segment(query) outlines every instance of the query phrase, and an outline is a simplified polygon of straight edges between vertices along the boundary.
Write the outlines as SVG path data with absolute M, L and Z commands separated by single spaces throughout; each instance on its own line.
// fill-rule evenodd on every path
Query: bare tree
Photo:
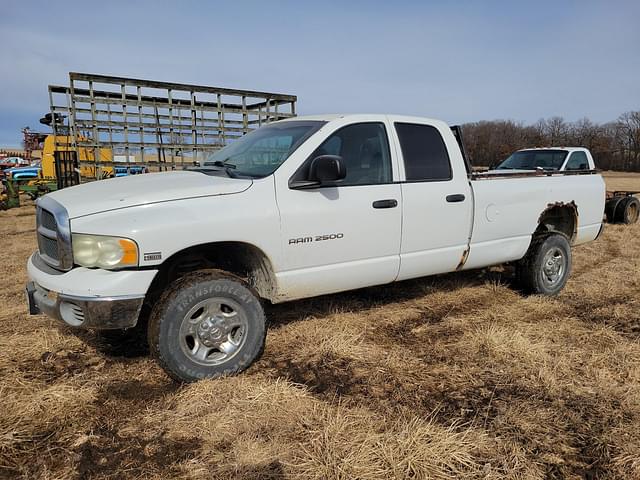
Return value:
M 608 169 L 640 171 L 640 111 L 631 111 L 623 114 L 614 122 L 596 124 L 586 117 L 573 123 L 567 122 L 561 117 L 542 119 L 532 125 L 525 125 L 508 120 L 483 121 L 465 124 L 463 128 L 467 151 L 473 164 L 477 166 L 488 166 L 499 162 L 518 149 L 547 146 L 583 146 L 590 149 L 600 169 Z

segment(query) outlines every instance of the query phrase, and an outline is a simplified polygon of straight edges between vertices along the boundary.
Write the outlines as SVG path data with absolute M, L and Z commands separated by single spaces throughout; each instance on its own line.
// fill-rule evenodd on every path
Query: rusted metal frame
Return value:
M 78 162 L 81 157 L 78 142 L 78 138 L 76 124 L 76 115 L 75 106 L 74 89 L 75 87 L 73 77 L 72 79 L 70 75 L 70 86 L 68 92 L 68 105 L 70 114 L 69 115 L 69 125 L 70 135 L 67 136 L 67 144 L 70 136 L 73 138 L 73 143 L 71 147 L 75 150 L 77 156 Z M 80 182 L 82 181 L 82 177 L 80 174 Z M 56 151 L 58 145 L 56 141 Z
M 255 120 L 248 121 L 249 125 L 257 125 L 255 124 L 261 125 L 262 121 L 261 119 L 264 118 L 266 123 L 275 119 L 275 112 L 260 111 L 253 114 L 257 117 L 259 117 Z M 296 116 L 295 114 L 278 111 L 277 114 L 280 119 L 289 118 L 293 118 Z
M 173 106 L 172 91 L 169 87 L 167 90 L 168 94 L 167 96 L 169 105 L 169 129 L 171 144 L 169 148 L 171 152 L 171 169 L 175 171 L 175 150 L 173 146 L 175 144 L 174 140 L 173 123 Z
M 73 80 L 82 80 L 87 81 L 92 80 L 97 83 L 115 84 L 119 85 L 125 83 L 144 87 L 160 89 L 190 91 L 192 90 L 197 92 L 236 96 L 240 96 L 245 95 L 249 97 L 268 97 L 279 100 L 290 101 L 297 101 L 297 97 L 293 95 L 278 93 L 232 89 L 221 87 L 212 87 L 189 84 L 184 84 L 171 82 L 155 81 L 132 78 L 70 72 L 70 78 Z
M 618 196 L 634 196 L 638 194 L 640 194 L 640 191 L 607 191 L 606 193 L 606 197 L 608 198 L 612 198 Z
M 295 103 L 297 101 L 297 97 L 293 95 L 293 99 L 279 99 L 270 95 L 268 98 L 263 101 L 251 104 L 246 107 L 251 110 L 258 110 L 266 107 L 268 100 L 270 105 L 276 105 L 274 104 L 282 105 L 286 105 L 291 103 Z
M 113 134 L 111 126 L 112 119 L 111 114 L 111 109 L 110 105 L 107 105 L 107 109 L 108 125 L 108 129 L 109 143 L 112 144 L 113 142 Z
M 242 114 L 243 130 L 243 134 L 246 134 L 248 131 L 248 117 L 246 101 L 246 96 L 242 95 Z
M 176 167 L 176 134 L 181 141 L 189 128 L 191 132 L 191 143 L 180 141 L 180 149 L 191 148 L 194 156 L 200 151 L 215 150 L 232 139 L 239 137 L 234 134 L 249 132 L 256 125 L 286 116 L 294 116 L 296 96 L 249 91 L 194 86 L 182 90 L 189 91 L 190 99 L 175 98 L 172 88 L 167 88 L 167 98 L 143 95 L 142 85 L 152 88 L 176 86 L 176 90 L 189 85 L 164 82 L 141 81 L 137 86 L 136 79 L 78 74 L 70 74 L 71 88 L 50 86 L 51 92 L 59 91 L 67 94 L 70 129 L 74 138 L 73 143 L 79 156 L 80 143 L 86 148 L 94 148 L 94 162 L 102 163 L 97 150 L 105 146 L 100 137 L 101 132 L 108 132 L 110 147 L 124 147 L 129 164 L 130 148 L 139 147 L 141 164 L 145 164 L 145 148 L 159 147 L 163 151 L 158 156 L 159 162 L 164 155 L 163 147 L 168 145 L 162 139 L 162 127 L 168 125 L 159 120 L 168 118 L 171 141 L 172 168 Z M 208 92 L 217 94 L 217 102 L 196 101 L 196 92 Z M 96 88 L 98 83 L 118 84 L 121 92 L 103 91 Z M 92 129 L 93 142 L 78 138 L 81 128 Z M 261 105 L 266 102 L 248 104 L 247 98 L 265 96 L 267 105 L 266 112 Z M 228 102 L 221 104 L 222 94 L 240 97 L 241 103 Z M 129 132 L 132 128 L 138 130 L 140 142 L 130 142 Z M 137 122 L 129 121 L 130 114 L 128 106 L 137 109 Z M 153 144 L 146 143 L 144 136 L 155 133 L 157 142 Z M 91 122 L 77 118 L 80 112 L 91 113 Z M 291 113 L 282 112 L 277 105 L 291 104 Z M 241 113 L 241 121 L 224 117 L 229 113 Z M 167 108 L 169 115 L 158 115 L 157 107 Z M 63 107 L 58 107 L 50 97 L 51 109 L 65 111 Z M 180 109 L 189 106 L 190 112 L 188 117 L 182 115 Z M 134 85 L 137 89 L 135 94 L 128 94 L 126 88 Z M 144 107 L 153 107 L 156 115 L 143 112 Z M 83 81 L 89 82 L 89 89 L 79 87 L 77 83 Z M 116 133 L 125 137 L 123 142 L 113 141 Z M 205 145 L 209 136 L 213 141 L 201 150 L 198 141 Z M 207 118 L 206 111 L 216 112 L 217 118 Z M 123 111 L 114 111 L 111 105 L 119 105 Z M 97 116 L 107 114 L 107 121 L 99 120 Z M 200 126 L 196 115 L 200 110 Z M 89 109 L 83 108 L 84 103 L 89 103 Z M 152 119 L 155 123 L 145 122 L 144 119 Z M 215 131 L 215 135 L 206 133 Z M 101 110 L 97 105 L 104 105 Z
M 105 121 L 98 124 L 97 130 L 100 132 L 107 132 L 110 126 L 114 132 L 122 132 L 125 126 L 123 122 L 114 121 L 110 122 Z M 156 127 L 155 123 L 144 122 L 141 124 L 138 122 L 132 122 L 128 124 L 128 128 L 141 129 L 145 132 L 155 133 Z M 198 126 L 197 128 L 202 132 L 218 132 L 220 128 L 216 126 Z M 224 127 L 221 129 L 228 133 L 244 133 L 244 129 L 235 127 Z M 192 130 L 191 126 L 182 124 L 177 125 L 173 124 L 176 131 L 189 132 Z M 77 125 L 80 128 L 92 128 L 92 124 L 88 121 L 79 121 Z
M 187 146 L 190 150 L 192 147 L 200 151 L 206 151 L 210 150 L 212 151 L 221 146 L 220 144 L 213 143 L 204 145 L 199 144 L 194 146 L 188 144 Z M 124 147 L 128 145 L 132 148 L 138 149 L 143 144 L 138 142 L 132 142 L 114 142 L 113 145 L 115 147 Z M 158 141 L 159 142 L 145 142 L 144 144 L 146 148 L 155 148 L 166 147 L 167 145 L 166 143 Z M 98 147 L 102 147 L 104 144 L 94 143 L 88 143 L 82 146 L 88 148 Z M 207 137 L 216 138 L 216 135 L 209 135 Z M 237 139 L 241 137 L 237 137 L 233 139 Z
M 144 130 L 142 126 L 142 106 L 139 102 L 138 107 L 138 111 L 139 129 L 140 141 L 142 145 L 140 147 L 140 154 L 141 162 L 145 163 L 144 162 L 145 150 Z M 137 93 L 138 99 L 141 99 L 141 87 L 137 85 Z M 129 158 L 127 156 L 127 162 L 129 162 Z
M 174 135 L 177 136 L 177 141 L 172 141 L 172 144 L 179 146 L 176 150 L 176 156 L 180 160 L 180 165 L 184 165 L 184 151 L 185 143 L 183 135 L 183 131 L 182 124 L 176 126 L 174 122 Z M 182 117 L 182 113 L 180 108 L 181 107 L 177 106 L 177 117 Z M 188 130 L 190 126 L 189 124 L 187 130 Z
M 129 159 L 129 146 L 128 131 L 127 112 L 126 107 L 127 107 L 125 99 L 126 91 L 126 82 L 121 85 L 121 91 L 123 102 L 122 106 L 123 110 L 123 120 L 125 124 L 123 128 L 124 145 L 124 149 L 127 160 Z
M 283 105 L 291 103 L 295 104 L 297 101 L 297 96 L 293 95 L 288 95 L 282 96 L 281 94 L 265 93 L 267 94 L 257 96 L 269 97 L 271 106 L 276 103 Z M 119 103 L 122 97 L 116 92 L 94 89 L 94 94 L 95 98 L 115 99 Z M 267 100 L 247 105 L 247 110 L 252 111 L 259 110 L 266 106 L 266 101 Z M 142 95 L 141 101 L 158 102 L 166 101 L 166 98 L 147 95 Z M 194 87 L 193 91 L 197 93 L 213 93 L 217 94 L 218 90 L 211 91 L 206 87 Z M 69 87 L 52 85 L 50 87 L 54 93 L 64 93 Z M 83 95 L 88 96 L 89 93 L 87 89 L 79 88 L 75 88 L 75 95 Z M 248 91 L 238 91 L 238 93 L 228 95 L 252 97 L 252 92 Z M 241 103 L 235 104 L 225 104 L 226 109 L 236 107 L 239 111 L 241 108 Z M 127 94 L 126 98 L 135 102 L 138 100 L 134 94 Z M 211 102 L 201 102 L 206 106 L 214 106 L 215 104 Z M 94 83 L 102 83 L 98 81 L 94 79 Z M 175 103 L 181 99 L 174 99 Z M 220 92 L 220 94 L 228 94 L 225 92 Z M 185 89 L 186 92 L 192 89 Z M 130 81 L 129 84 L 135 84 Z M 189 103 L 185 99 L 184 102 Z
M 217 94 L 218 110 L 218 118 L 220 141 L 223 145 L 226 145 L 226 131 L 224 127 L 225 123 L 225 109 L 221 101 L 221 94 Z
M 221 110 L 225 113 L 235 113 L 246 114 L 247 118 L 255 117 L 255 120 L 247 120 L 247 125 L 252 125 L 261 124 L 263 117 L 267 122 L 275 115 L 271 112 L 261 111 L 247 111 L 245 112 L 241 109 L 227 109 L 223 107 L 219 110 L 218 108 L 202 107 L 198 104 L 195 110 L 202 110 L 206 112 L 216 113 Z M 169 108 L 168 102 L 161 106 L 155 103 L 143 102 L 139 103 L 131 101 L 126 103 L 127 106 L 139 109 L 142 107 L 156 108 L 160 107 Z M 173 121 L 183 121 L 191 123 L 191 116 L 176 115 L 174 107 L 173 115 Z M 244 127 L 245 123 L 244 120 L 239 120 L 229 119 L 224 123 L 228 125 L 236 125 Z M 104 106 L 114 105 L 123 106 L 122 100 L 116 101 L 111 98 Z M 294 117 L 294 114 L 278 111 L 278 116 L 280 119 Z M 76 106 L 76 113 L 91 113 L 91 110 L 80 106 Z M 80 97 L 79 101 L 77 96 L 75 100 L 81 103 L 91 103 L 90 97 Z M 156 116 L 148 113 L 142 113 L 142 118 L 153 119 L 155 122 Z M 96 107 L 96 114 L 107 114 L 107 110 L 101 109 Z M 168 115 L 159 114 L 159 118 L 164 120 L 169 119 Z M 112 116 L 122 116 L 120 112 L 112 111 Z M 214 118 L 208 119 L 211 123 L 215 122 Z M 173 107 L 178 105 L 174 100 Z M 101 104 L 97 100 L 96 105 Z M 187 108 L 191 109 L 190 104 Z M 84 102 L 85 98 L 88 101 Z
M 90 166 L 92 167 L 96 165 L 102 167 L 113 167 L 114 163 L 106 161 L 96 162 L 85 160 L 77 162 L 81 166 Z M 134 161 L 132 161 L 127 164 L 128 167 L 137 166 L 146 166 L 150 164 L 155 164 L 160 162 L 146 160 L 145 163 Z
M 162 107 L 163 105 L 168 106 L 168 102 L 166 98 L 154 96 L 142 95 L 139 100 L 136 95 L 131 94 L 127 94 L 125 100 L 132 105 L 136 106 L 140 104 L 143 106 L 151 107 L 155 105 Z M 97 103 L 110 104 L 108 103 L 121 105 L 123 97 L 115 92 L 96 91 L 93 92 Z M 241 103 L 226 103 L 222 105 L 228 112 L 235 113 L 243 113 L 243 108 Z M 81 102 L 89 103 L 89 98 L 90 92 L 87 90 L 77 90 L 75 95 L 77 100 Z M 207 111 L 217 111 L 217 104 L 212 102 L 205 102 L 200 102 L 201 108 Z M 178 98 L 173 98 L 173 106 L 180 106 L 186 108 L 190 108 L 190 101 Z M 258 111 L 247 105 L 247 112 L 254 113 Z
M 153 114 L 143 113 L 141 115 L 143 119 L 151 119 L 155 121 L 151 122 L 143 122 L 143 124 L 156 125 L 155 120 L 158 119 L 168 120 L 170 116 L 160 114 L 157 116 Z M 107 104 L 107 110 L 104 110 L 96 108 L 96 114 L 101 115 L 106 115 L 110 113 L 115 117 L 123 116 L 121 112 L 113 111 L 109 111 L 111 105 Z M 239 120 L 235 120 L 231 119 L 226 121 L 226 125 L 237 125 L 237 130 L 242 131 L 243 122 Z M 178 117 L 178 116 L 174 114 L 174 125 L 176 121 L 184 122 L 190 122 L 190 118 L 183 116 Z M 204 118 L 204 123 L 210 123 L 217 125 L 219 121 L 215 118 Z M 79 113 L 90 113 L 90 109 L 76 107 L 76 111 Z M 67 107 L 54 107 L 59 111 L 68 112 Z M 258 121 L 251 120 L 248 124 L 254 124 Z M 106 121 L 100 121 L 101 124 L 106 124 Z M 123 123 L 118 121 L 114 120 L 115 123 Z M 212 111 L 217 113 L 217 109 Z M 79 120 L 78 122 L 83 122 L 83 120 Z
M 197 126 L 196 124 L 197 120 L 197 116 L 195 108 L 195 95 L 193 91 L 190 92 L 191 106 L 191 123 L 192 141 L 192 145 L 195 147 L 197 144 Z M 192 154 L 195 162 L 196 156 L 196 152 L 195 148 L 192 148 Z
M 95 143 L 99 143 L 99 133 L 97 129 L 97 121 L 95 109 L 95 100 L 93 96 L 93 82 L 89 80 L 89 87 L 91 103 L 90 103 L 92 126 L 92 135 Z M 101 168 L 96 164 L 101 161 L 100 155 L 100 151 L 99 147 L 93 147 L 93 152 L 94 162 L 96 162 L 95 173 L 96 171 L 96 178 L 101 178 Z
M 206 128 L 204 115 L 204 111 L 199 109 L 201 118 L 201 123 L 200 128 L 202 129 L 201 131 L 202 143 L 205 144 L 206 144 L 206 137 L 204 129 Z
M 56 112 L 56 108 L 54 105 L 54 101 L 53 92 L 51 86 L 49 86 L 48 90 L 50 106 L 50 110 L 52 118 L 52 130 L 54 138 L 54 143 L 57 143 L 58 134 L 55 119 Z
M 162 133 L 160 129 L 160 123 L 158 115 L 157 105 L 154 110 L 157 118 L 155 125 L 156 125 L 156 142 L 155 146 L 157 149 L 157 154 L 158 160 L 159 170 L 162 171 L 163 165 L 166 171 L 166 159 L 164 153 L 164 148 L 162 140 Z

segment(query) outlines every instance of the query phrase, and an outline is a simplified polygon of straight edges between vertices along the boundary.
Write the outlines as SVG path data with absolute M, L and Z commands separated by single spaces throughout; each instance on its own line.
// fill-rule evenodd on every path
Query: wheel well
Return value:
M 241 278 L 254 288 L 260 297 L 271 301 L 275 295 L 275 278 L 270 260 L 263 251 L 251 244 L 240 242 L 215 242 L 190 247 L 175 253 L 163 262 L 150 287 L 146 299 L 150 303 L 158 298 L 167 285 L 183 275 L 198 270 L 212 268 L 223 270 L 231 273 Z
M 539 217 L 538 224 L 533 236 L 550 232 L 557 232 L 565 234 L 572 244 L 577 234 L 578 222 L 578 210 L 574 201 L 567 203 L 561 202 L 549 204 Z

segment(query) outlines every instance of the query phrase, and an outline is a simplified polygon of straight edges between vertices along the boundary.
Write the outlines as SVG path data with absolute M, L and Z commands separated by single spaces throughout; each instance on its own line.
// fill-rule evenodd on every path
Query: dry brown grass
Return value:
M 181 386 L 170 381 L 136 344 L 110 345 L 87 333 L 80 338 L 44 317 L 27 317 L 23 303 L 24 261 L 35 247 L 32 206 L 0 213 L 2 279 L 0 326 L 0 478 L 367 478 L 613 478 L 640 479 L 640 226 L 608 226 L 600 240 L 575 250 L 574 271 L 565 291 L 557 298 L 524 297 L 509 287 L 510 271 L 495 269 L 423 279 L 268 308 L 270 326 L 265 354 L 248 372 L 238 377 Z M 609 189 L 640 189 L 640 175 L 606 174 Z
M 605 178 L 608 190 L 623 190 L 640 191 L 640 173 L 605 171 L 603 174 Z

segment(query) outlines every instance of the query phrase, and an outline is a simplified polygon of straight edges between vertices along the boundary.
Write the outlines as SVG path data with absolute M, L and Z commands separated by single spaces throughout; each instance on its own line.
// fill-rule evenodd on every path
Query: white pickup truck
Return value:
M 38 250 L 28 259 L 28 294 L 30 314 L 45 313 L 76 327 L 99 329 L 126 329 L 148 320 L 147 335 L 152 353 L 171 377 L 185 381 L 236 373 L 248 367 L 262 352 L 266 334 L 263 301 L 275 303 L 430 275 L 514 262 L 524 291 L 552 295 L 563 289 L 571 268 L 571 247 L 596 239 L 602 228 L 605 188 L 602 177 L 593 169 L 551 173 L 473 174 L 465 158 L 458 130 L 436 120 L 392 115 L 324 115 L 274 122 L 250 133 L 221 150 L 193 170 L 133 176 L 80 185 L 45 195 L 37 204 Z
M 545 147 L 541 148 L 531 148 L 519 150 L 515 152 L 506 159 L 495 166 L 490 167 L 490 172 L 509 172 L 535 170 L 540 169 L 544 171 L 565 171 L 592 170 L 596 168 L 591 152 L 587 148 L 581 147 Z
M 538 147 L 518 150 L 497 165 L 490 167 L 489 173 L 507 173 L 511 174 L 520 172 L 535 171 L 549 172 L 558 171 L 574 172 L 584 170 L 592 170 L 596 168 L 594 160 L 589 149 L 582 147 Z M 640 200 L 637 196 L 640 191 L 625 191 L 620 190 L 606 192 L 605 212 L 606 218 L 609 223 L 634 224 L 640 219 Z

